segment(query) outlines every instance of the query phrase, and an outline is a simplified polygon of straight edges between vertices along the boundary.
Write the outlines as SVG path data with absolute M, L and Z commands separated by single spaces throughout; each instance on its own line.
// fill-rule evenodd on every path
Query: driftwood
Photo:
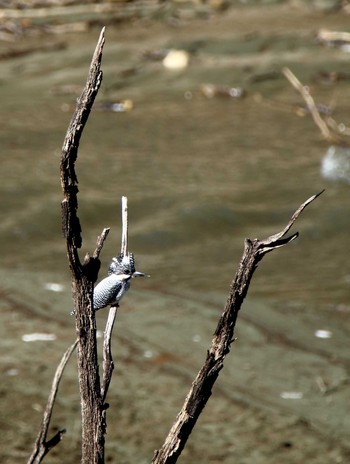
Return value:
M 350 43 L 350 33 L 348 32 L 337 31 L 333 31 L 326 29 L 320 29 L 317 33 L 316 37 L 317 41 L 323 44 L 330 46 L 336 46 L 349 45 Z
M 317 106 L 312 96 L 308 87 L 303 85 L 290 69 L 286 67 L 282 69 L 282 73 L 294 88 L 299 92 L 312 116 L 314 122 L 319 129 L 324 139 L 333 144 L 343 145 L 348 146 L 350 145 L 350 141 L 343 136 L 345 134 L 340 134 L 338 130 L 338 126 L 333 119 L 329 117 L 325 120 L 323 119 Z
M 258 264 L 265 254 L 289 243 L 298 237 L 298 233 L 285 237 L 288 232 L 303 210 L 309 204 L 323 192 L 321 192 L 307 200 L 295 211 L 286 227 L 282 231 L 263 240 L 253 239 L 246 239 L 243 254 L 235 277 L 231 284 L 229 296 L 223 313 L 218 324 L 204 364 L 196 377 L 181 409 L 161 449 L 156 451 L 151 464 L 172 464 L 177 461 L 199 416 L 211 395 L 213 386 L 223 366 L 225 357 L 230 351 L 231 344 L 234 340 L 234 330 L 239 311 L 247 293 L 252 276 Z

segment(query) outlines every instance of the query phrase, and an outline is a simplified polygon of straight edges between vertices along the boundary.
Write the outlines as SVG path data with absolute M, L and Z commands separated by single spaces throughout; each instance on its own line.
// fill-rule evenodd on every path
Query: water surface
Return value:
M 315 79 L 320 71 L 346 70 L 348 55 L 336 49 L 321 48 L 314 40 L 314 32 L 321 27 L 345 28 L 347 17 L 279 6 L 262 9 L 234 8 L 209 20 L 193 19 L 176 28 L 160 21 L 143 21 L 107 28 L 103 62 L 104 80 L 96 103 L 131 99 L 134 106 L 131 112 L 92 111 L 82 139 L 77 166 L 79 181 L 79 210 L 84 240 L 82 254 L 93 249 L 98 235 L 105 226 L 113 227 L 102 254 L 102 278 L 110 259 L 120 248 L 120 196 L 129 196 L 130 249 L 135 253 L 139 269 L 152 275 L 151 279 L 135 282 L 120 311 L 115 343 L 118 367 L 111 390 L 107 452 L 121 462 L 149 462 L 154 448 L 159 447 L 204 357 L 242 252 L 245 237 L 264 238 L 284 228 L 295 209 L 307 198 L 325 188 L 325 193 L 304 212 L 293 229 L 301 233 L 297 241 L 265 257 L 256 273 L 236 330 L 237 340 L 203 418 L 187 447 L 182 462 L 219 462 L 279 462 L 346 462 L 349 456 L 348 381 L 349 288 L 350 276 L 346 243 L 350 223 L 349 183 L 321 177 L 321 166 L 328 149 L 309 116 L 299 117 L 294 110 L 303 103 L 278 70 L 287 64 L 310 88 L 321 104 L 335 102 L 335 119 L 346 122 L 350 91 L 347 80 L 327 85 Z M 62 142 L 100 30 L 94 29 L 86 33 L 44 37 L 50 42 L 63 41 L 65 46 L 53 52 L 39 52 L 1 62 L 0 76 L 1 108 L 1 266 L 2 370 L 6 374 L 3 389 L 4 404 L 13 404 L 2 420 L 2 462 L 12 463 L 27 455 L 36 434 L 52 375 L 61 353 L 74 338 L 69 275 L 60 225 L 59 159 Z M 66 440 L 52 452 L 51 462 L 60 462 L 60 452 L 69 453 L 74 463 L 78 460 L 79 416 L 75 367 L 71 362 L 52 426 L 69 428 Z M 143 52 L 175 47 L 191 52 L 190 66 L 179 73 L 165 69 L 160 61 L 146 60 Z M 200 90 L 203 83 L 245 88 L 246 98 L 206 98 Z M 27 332 L 54 332 L 58 342 L 23 343 L 20 338 Z M 47 283 L 59 283 L 65 291 L 58 293 L 47 290 Z M 330 338 L 316 337 L 317 330 L 326 330 Z M 105 316 L 102 311 L 97 318 L 102 331 Z M 12 450 L 7 445 L 15 435 L 16 444 Z M 25 45 L 41 43 L 35 37 Z M 202 445 L 212 441 L 210 451 Z M 260 443 L 253 452 L 251 442 Z M 152 434 L 145 433 L 145 422 Z

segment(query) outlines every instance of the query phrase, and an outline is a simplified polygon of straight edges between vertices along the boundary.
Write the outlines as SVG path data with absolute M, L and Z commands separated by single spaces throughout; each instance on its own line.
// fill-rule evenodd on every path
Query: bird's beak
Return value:
M 150 276 L 145 276 L 147 275 L 141 272 L 136 271 L 132 274 L 132 278 L 139 277 L 148 277 Z

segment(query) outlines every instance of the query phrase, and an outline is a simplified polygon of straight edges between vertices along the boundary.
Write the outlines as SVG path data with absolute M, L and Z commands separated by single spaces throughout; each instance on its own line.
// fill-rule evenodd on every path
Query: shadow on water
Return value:
M 114 342 L 117 367 L 109 400 L 107 458 L 121 462 L 150 462 L 153 450 L 159 447 L 204 357 L 243 248 L 244 237 L 263 238 L 284 228 L 296 206 L 325 187 L 327 191 L 303 213 L 296 226 L 300 239 L 266 257 L 259 267 L 238 322 L 237 339 L 209 403 L 179 462 L 264 462 L 312 463 L 347 462 L 349 458 L 349 365 L 348 334 L 350 274 L 346 249 L 350 219 L 348 177 L 325 175 L 325 163 L 335 159 L 302 107 L 303 103 L 278 70 L 287 64 L 304 82 L 308 82 L 321 104 L 333 103 L 336 120 L 346 122 L 350 98 L 350 88 L 346 78 L 329 83 L 319 79 L 321 71 L 345 73 L 349 54 L 339 49 L 322 47 L 314 41 L 315 32 L 324 27 L 346 30 L 348 18 L 342 11 L 326 15 L 320 10 L 282 3 L 268 6 L 234 6 L 219 14 L 194 15 L 174 21 L 145 18 L 107 27 L 103 65 L 104 81 L 81 142 L 77 167 L 79 182 L 79 208 L 84 240 L 83 252 L 92 250 L 103 227 L 113 227 L 103 251 L 101 277 L 111 256 L 119 249 L 119 200 L 122 194 L 129 196 L 130 246 L 140 267 L 153 278 L 136 282 L 121 307 Z M 53 372 L 64 349 L 74 339 L 69 277 L 60 224 L 59 156 L 64 134 L 86 74 L 99 31 L 98 27 L 82 32 L 27 37 L 21 41 L 1 44 L 1 51 L 31 49 L 36 52 L 2 55 L 0 74 L 2 145 L 0 238 L 2 243 L 1 288 L 2 387 L 1 462 L 12 463 L 27 457 L 37 432 Z M 51 462 L 76 462 L 79 458 L 79 405 L 75 367 L 72 361 L 63 380 L 52 426 L 69 430 L 63 442 L 50 454 Z M 186 51 L 182 70 L 167 69 L 162 61 L 169 47 Z M 35 332 L 52 334 L 55 341 L 26 343 L 22 335 Z M 232 97 L 232 88 L 245 90 L 241 98 Z M 103 328 L 105 313 L 98 314 L 99 328 Z

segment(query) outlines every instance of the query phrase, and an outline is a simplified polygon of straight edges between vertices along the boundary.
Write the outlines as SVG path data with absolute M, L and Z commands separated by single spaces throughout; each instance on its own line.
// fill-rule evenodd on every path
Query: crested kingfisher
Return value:
M 94 289 L 93 296 L 93 301 L 94 309 L 98 310 L 109 305 L 115 306 L 119 306 L 119 302 L 131 285 L 131 279 L 145 276 L 145 274 L 141 272 L 137 272 L 135 268 L 135 261 L 133 253 L 128 253 L 124 256 L 123 254 L 113 257 L 108 269 L 108 276 L 98 283 Z

